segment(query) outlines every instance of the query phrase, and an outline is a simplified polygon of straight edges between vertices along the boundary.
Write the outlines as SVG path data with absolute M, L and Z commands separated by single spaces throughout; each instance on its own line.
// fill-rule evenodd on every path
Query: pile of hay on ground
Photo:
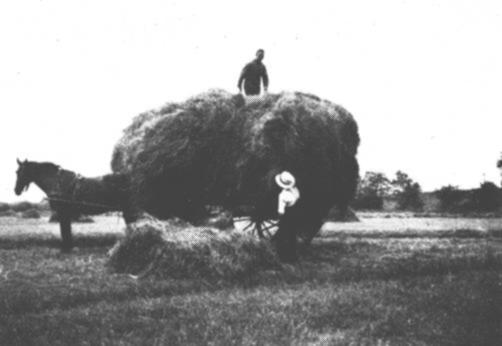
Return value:
M 277 187 L 273 182 L 274 175 L 284 170 L 291 171 L 296 178 L 308 213 L 320 213 L 311 218 L 323 218 L 334 204 L 345 206 L 353 198 L 358 178 L 358 166 L 356 156 L 359 139 L 357 126 L 351 114 L 340 106 L 312 95 L 297 92 L 291 93 L 270 94 L 258 100 L 247 101 L 240 95 L 234 95 L 221 90 L 213 90 L 179 103 L 170 103 L 159 109 L 140 114 L 124 132 L 123 136 L 115 147 L 112 160 L 112 171 L 130 174 L 136 201 L 140 208 L 157 217 L 164 219 L 176 216 L 193 222 L 204 214 L 204 205 L 219 205 L 230 209 L 244 205 L 251 205 L 257 218 L 277 218 Z
M 352 208 L 348 208 L 348 209 L 343 211 L 336 207 L 333 207 L 323 221 L 328 222 L 358 222 L 360 221 L 355 212 Z
M 141 220 L 127 226 L 125 238 L 120 241 L 111 251 L 109 266 L 113 271 L 121 273 L 128 273 L 133 275 L 178 278 L 205 278 L 246 279 L 260 271 L 279 267 L 279 262 L 270 243 L 259 240 L 247 234 L 239 233 L 235 230 L 222 232 L 211 228 L 201 228 L 190 226 L 182 221 L 173 220 L 169 221 L 161 221 L 151 218 Z

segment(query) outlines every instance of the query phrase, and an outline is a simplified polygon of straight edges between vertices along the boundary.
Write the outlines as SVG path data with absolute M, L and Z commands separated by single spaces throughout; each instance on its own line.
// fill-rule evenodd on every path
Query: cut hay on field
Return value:
M 180 222 L 162 221 L 151 219 L 147 219 L 128 225 L 125 238 L 120 241 L 111 251 L 109 266 L 116 272 L 143 276 L 150 275 L 158 277 L 183 278 L 207 278 L 244 279 L 260 271 L 279 267 L 279 263 L 274 251 L 269 242 L 259 240 L 249 235 L 236 232 L 235 230 L 222 232 L 211 228 L 204 228 L 190 227 Z
M 345 210 L 354 195 L 358 179 L 358 165 L 356 156 L 359 140 L 357 125 L 350 113 L 340 106 L 312 95 L 297 92 L 274 94 L 247 103 L 241 95 L 234 95 L 221 90 L 213 90 L 179 103 L 170 103 L 159 109 L 140 114 L 126 130 L 114 150 L 111 167 L 115 173 L 127 173 L 131 178 L 135 205 L 158 218 L 165 219 L 175 216 L 195 223 L 207 216 L 206 205 L 216 205 L 233 211 L 242 206 L 250 207 L 250 215 L 254 220 L 277 219 L 278 215 L 277 201 L 280 190 L 273 178 L 285 170 L 294 176 L 300 194 L 299 203 L 283 216 L 287 226 L 279 228 L 277 240 L 285 244 L 292 242 L 283 238 L 302 234 L 305 239 L 312 238 L 319 230 L 322 220 L 335 205 Z M 290 230 L 293 224 L 298 230 Z M 294 248 L 294 243 L 286 247 Z

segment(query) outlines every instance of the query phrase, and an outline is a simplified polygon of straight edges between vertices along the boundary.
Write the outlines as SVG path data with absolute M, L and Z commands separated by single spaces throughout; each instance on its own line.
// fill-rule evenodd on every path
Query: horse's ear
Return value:
M 17 164 L 20 165 L 21 165 L 22 162 L 18 159 L 20 158 L 16 158 Z

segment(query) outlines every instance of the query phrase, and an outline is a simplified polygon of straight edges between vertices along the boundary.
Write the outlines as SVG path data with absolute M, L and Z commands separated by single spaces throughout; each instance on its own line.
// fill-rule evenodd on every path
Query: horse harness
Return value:
M 49 202 L 56 202 L 66 204 L 72 206 L 80 206 L 95 207 L 110 210 L 116 209 L 115 206 L 106 205 L 102 204 L 79 201 L 77 199 L 77 193 L 81 185 L 83 178 L 81 175 L 58 167 L 58 171 L 56 177 L 56 186 L 55 191 L 47 194 Z M 69 185 L 65 187 L 68 173 L 72 175 L 71 179 L 68 184 Z

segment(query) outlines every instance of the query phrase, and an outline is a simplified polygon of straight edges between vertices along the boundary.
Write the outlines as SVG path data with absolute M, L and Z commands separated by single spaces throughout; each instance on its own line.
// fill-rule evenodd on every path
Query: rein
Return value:
M 84 202 L 80 202 L 75 200 L 71 200 L 62 198 L 61 199 L 59 195 L 53 195 L 46 197 L 46 199 L 51 202 L 59 202 L 64 203 L 70 205 L 77 205 L 82 206 L 97 207 L 112 210 L 118 208 L 115 206 L 113 206 L 95 203 Z

